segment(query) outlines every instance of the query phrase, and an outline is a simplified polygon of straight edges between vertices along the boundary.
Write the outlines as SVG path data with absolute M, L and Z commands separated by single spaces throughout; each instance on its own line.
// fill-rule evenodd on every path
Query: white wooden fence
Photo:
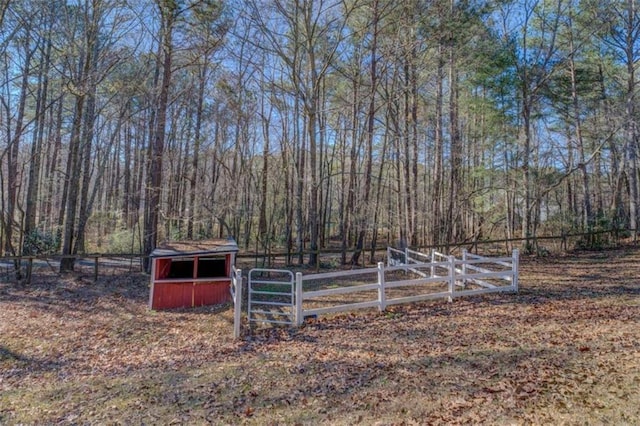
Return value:
M 387 255 L 388 264 L 380 263 L 374 268 L 315 274 L 296 273 L 295 281 L 291 283 L 293 292 L 294 324 L 301 325 L 306 317 L 313 317 L 330 313 L 346 312 L 366 308 L 376 308 L 383 312 L 387 306 L 443 298 L 451 301 L 456 297 L 502 292 L 518 292 L 518 273 L 519 251 L 515 249 L 511 256 L 496 258 L 479 256 L 464 251 L 461 259 L 435 252 L 425 254 L 406 249 L 400 250 L 389 248 Z M 236 289 L 236 313 L 239 306 Z M 304 290 L 305 287 L 318 287 L 313 290 Z M 338 282 L 348 282 L 341 287 Z M 342 298 L 349 294 L 347 302 Z
M 241 269 L 237 269 L 234 267 L 232 267 L 232 273 L 230 289 L 231 294 L 234 307 L 234 338 L 238 339 L 241 334 L 241 322 L 242 300 L 242 273 Z

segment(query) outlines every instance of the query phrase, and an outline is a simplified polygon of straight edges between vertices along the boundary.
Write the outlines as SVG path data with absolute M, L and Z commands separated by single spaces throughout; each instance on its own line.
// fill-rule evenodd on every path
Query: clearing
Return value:
M 154 424 L 158 423 L 219 424 L 441 424 L 464 423 L 509 424 L 639 424 L 640 415 L 640 249 L 631 247 L 599 252 L 580 252 L 548 259 L 521 258 L 520 292 L 398 306 L 382 314 L 370 310 L 321 318 L 298 329 L 264 329 L 235 342 L 232 338 L 232 310 L 227 306 L 190 311 L 152 312 L 147 309 L 148 277 L 141 275 L 101 278 L 95 284 L 90 276 L 51 277 L 26 288 L 0 282 L 0 424 Z

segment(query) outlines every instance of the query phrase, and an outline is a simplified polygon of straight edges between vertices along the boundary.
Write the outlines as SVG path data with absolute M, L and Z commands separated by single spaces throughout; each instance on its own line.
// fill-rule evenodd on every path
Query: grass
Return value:
M 82 276 L 51 277 L 26 288 L 0 283 L 0 424 L 326 424 L 605 424 L 638 424 L 640 418 L 640 250 L 629 248 L 595 253 L 578 253 L 554 259 L 521 259 L 520 293 L 456 299 L 452 304 L 442 301 L 396 306 L 384 313 L 363 311 L 312 320 L 299 329 L 260 329 L 236 342 L 232 338 L 232 311 L 224 306 L 185 311 L 155 312 L 147 310 L 148 284 L 146 276 L 102 277 L 97 284 Z

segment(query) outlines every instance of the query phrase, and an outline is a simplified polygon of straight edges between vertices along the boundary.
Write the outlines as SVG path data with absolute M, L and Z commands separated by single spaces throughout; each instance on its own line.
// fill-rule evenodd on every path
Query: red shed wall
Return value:
M 191 282 L 180 282 L 176 283 L 154 283 L 153 297 L 152 302 L 152 309 L 166 309 L 177 308 L 192 307 L 193 283 Z
M 194 297 L 194 306 L 200 306 L 213 305 L 223 303 L 230 301 L 230 290 L 229 292 L 230 281 L 217 281 L 215 282 L 208 282 L 206 283 L 198 282 L 194 287 L 193 293 Z

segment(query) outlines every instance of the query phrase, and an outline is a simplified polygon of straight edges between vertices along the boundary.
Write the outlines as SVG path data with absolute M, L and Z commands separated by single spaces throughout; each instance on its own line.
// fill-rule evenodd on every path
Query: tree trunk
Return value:
M 38 210 L 38 204 L 40 189 L 40 177 L 42 162 L 42 149 L 44 134 L 44 128 L 46 120 L 46 113 L 49 88 L 48 81 L 48 75 L 50 68 L 50 56 L 52 44 L 50 39 L 47 39 L 46 46 L 40 65 L 40 71 L 38 81 L 38 93 L 36 101 L 36 130 L 33 137 L 31 153 L 31 160 L 27 190 L 27 202 L 25 215 L 24 232 L 25 238 L 29 238 L 36 228 L 36 217 Z
M 177 5 L 173 3 L 165 3 L 166 10 L 162 7 L 161 13 L 163 17 L 162 52 L 162 73 L 155 126 L 150 147 L 150 161 L 147 180 L 148 184 L 148 194 L 144 227 L 143 253 L 149 256 L 156 247 L 158 238 L 158 222 L 162 191 L 162 173 L 167 114 L 172 73 L 173 45 L 173 30 Z M 150 265 L 148 256 L 145 263 L 145 269 L 149 270 Z
M 196 111 L 196 119 L 194 133 L 194 141 L 192 166 L 189 190 L 189 203 L 187 219 L 187 239 L 193 239 L 194 235 L 194 220 L 196 216 L 196 199 L 198 187 L 198 174 L 200 149 L 202 134 L 201 136 L 204 107 L 204 94 L 206 86 L 208 67 L 206 59 L 199 70 L 199 80 L 198 97 Z
M 5 234 L 5 252 L 15 255 L 16 253 L 13 238 L 13 232 L 16 221 L 15 215 L 18 198 L 18 189 L 21 183 L 19 172 L 18 158 L 20 150 L 20 146 L 24 130 L 24 124 L 26 101 L 29 90 L 29 81 L 31 65 L 31 60 L 35 49 L 30 46 L 31 41 L 30 30 L 26 29 L 24 42 L 25 56 L 22 71 L 22 77 L 20 89 L 20 96 L 18 102 L 18 108 L 14 133 L 9 141 L 7 157 L 8 157 L 7 174 L 7 204 L 4 224 Z M 16 268 L 20 267 L 16 262 Z
M 102 12 L 96 7 L 85 12 L 84 56 L 80 59 L 80 64 L 78 74 L 73 83 L 76 89 L 73 94 L 75 98 L 75 108 L 68 154 L 66 184 L 68 188 L 64 221 L 62 251 L 63 258 L 60 263 L 60 272 L 73 271 L 75 259 L 72 255 L 77 254 L 78 246 L 76 239 L 78 235 L 78 215 L 82 221 L 86 211 L 86 199 L 84 191 L 89 189 L 81 188 L 84 183 L 81 178 L 83 169 L 90 166 L 90 161 L 82 161 L 84 156 L 90 155 L 91 149 L 85 145 L 89 142 L 83 139 L 93 136 L 93 123 L 95 116 L 95 98 L 96 82 L 94 73 L 97 72 L 98 32 L 98 23 Z M 83 177 L 88 181 L 88 170 Z
M 462 207 L 459 202 L 459 198 L 462 188 L 461 174 L 462 164 L 462 144 L 460 134 L 458 119 L 458 82 L 454 50 L 451 46 L 449 54 L 449 125 L 451 152 L 451 180 L 449 190 L 449 201 L 447 213 L 447 246 L 453 243 L 461 237 L 460 228 L 460 211 Z
M 357 265 L 359 262 L 359 258 L 364 248 L 364 241 L 369 221 L 370 208 L 369 204 L 370 200 L 373 159 L 373 150 L 375 131 L 376 101 L 377 81 L 378 81 L 377 70 L 377 52 L 378 30 L 379 16 L 378 1 L 374 0 L 372 7 L 372 32 L 371 49 L 370 72 L 370 83 L 369 102 L 367 116 L 367 129 L 366 133 L 364 182 L 362 206 L 359 215 L 360 222 L 358 228 L 358 234 L 355 251 L 351 260 L 351 265 Z
M 87 90 L 86 109 L 83 116 L 82 137 L 80 157 L 80 161 L 82 164 L 82 172 L 79 209 L 75 245 L 73 253 L 81 253 L 85 252 L 85 238 L 86 226 L 90 216 L 91 208 L 89 204 L 89 188 L 91 183 L 92 169 L 93 164 L 92 159 L 95 120 L 96 118 L 96 96 L 97 84 L 93 75 L 88 75 Z M 97 43 L 94 43 L 93 49 L 91 69 L 97 70 L 98 65 L 97 61 L 98 49 Z
M 60 272 L 66 272 L 74 270 L 75 259 L 71 256 L 73 253 L 78 200 L 81 165 L 80 156 L 81 158 L 81 131 L 86 95 L 82 93 L 75 94 L 75 108 L 68 154 L 67 161 L 67 172 L 65 190 L 67 194 L 65 208 L 63 232 L 62 255 L 65 256 L 60 263 Z
M 635 240 L 639 235 L 638 222 L 640 215 L 639 207 L 640 199 L 638 176 L 638 162 L 637 158 L 638 148 L 638 140 L 636 121 L 635 88 L 636 84 L 635 80 L 636 54 L 637 50 L 636 43 L 638 22 L 636 22 L 637 15 L 635 8 L 635 0 L 627 0 L 626 34 L 624 50 L 627 73 L 626 108 L 626 123 L 625 127 L 626 145 L 626 153 L 628 160 L 629 174 L 628 172 L 629 186 L 629 205 L 630 227 L 634 232 Z
M 433 184 L 433 188 L 431 192 L 431 211 L 432 223 L 431 221 L 432 234 L 431 245 L 436 246 L 442 243 L 442 230 L 441 232 L 442 221 L 441 217 L 443 197 L 443 182 L 444 178 L 443 161 L 444 135 L 443 110 L 444 97 L 443 95 L 444 73 L 444 46 L 438 45 L 438 54 L 436 88 L 435 123 L 434 154 L 432 178 Z
M 591 199 L 590 180 L 587 168 L 585 150 L 585 143 L 583 138 L 582 125 L 577 87 L 577 82 L 576 69 L 573 52 L 569 59 L 569 67 L 571 83 L 571 96 L 574 119 L 575 135 L 578 147 L 578 154 L 580 158 L 579 168 L 582 176 L 583 204 L 585 215 L 585 219 L 582 225 L 586 227 L 586 232 L 590 233 L 594 231 L 595 220 L 592 207 Z M 573 36 L 570 39 L 570 51 L 574 52 L 573 40 Z
M 258 240 L 261 248 L 266 255 L 270 240 L 269 231 L 267 227 L 267 214 L 268 192 L 269 167 L 270 145 L 270 113 L 264 113 L 264 102 L 262 105 L 263 110 L 261 115 L 263 119 L 263 136 L 262 167 L 260 185 L 261 196 L 259 209 L 258 232 Z
M 53 133 L 53 140 L 50 154 L 46 157 L 48 161 L 47 170 L 47 193 L 43 210 L 43 216 L 46 221 L 46 225 L 47 229 L 54 230 L 54 224 L 61 224 L 61 219 L 58 217 L 57 221 L 54 221 L 53 207 L 55 202 L 61 203 L 62 196 L 60 186 L 62 184 L 66 188 L 63 180 L 57 178 L 59 172 L 62 143 L 62 132 L 63 118 L 62 113 L 64 109 L 64 95 L 56 103 L 56 108 L 55 119 L 52 119 L 52 128 L 49 134 Z M 60 229 L 59 226 L 55 232 L 59 235 Z

